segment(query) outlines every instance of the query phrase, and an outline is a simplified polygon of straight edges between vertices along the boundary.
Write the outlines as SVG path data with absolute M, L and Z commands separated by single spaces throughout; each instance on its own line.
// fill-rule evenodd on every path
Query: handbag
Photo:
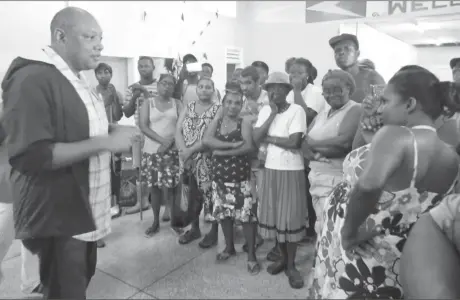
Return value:
M 137 201 L 137 186 L 136 184 L 138 180 L 138 171 L 135 167 L 130 169 L 125 169 L 121 171 L 121 183 L 120 192 L 119 203 L 118 203 L 120 207 L 132 207 L 136 205 Z
M 180 185 L 181 193 L 178 193 L 176 197 L 172 200 L 171 211 L 171 225 L 174 227 L 182 228 L 186 227 L 191 224 L 194 218 L 193 206 L 191 201 L 193 201 L 191 198 L 191 189 L 190 185 L 192 180 L 193 180 L 189 171 L 185 171 L 181 176 L 181 181 Z

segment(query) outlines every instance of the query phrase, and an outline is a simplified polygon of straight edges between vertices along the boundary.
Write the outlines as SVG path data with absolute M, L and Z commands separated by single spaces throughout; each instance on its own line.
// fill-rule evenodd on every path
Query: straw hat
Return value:
M 286 86 L 290 88 L 288 89 L 292 89 L 292 86 L 289 80 L 289 79 L 288 75 L 283 72 L 274 72 L 272 73 L 271 73 L 263 86 L 264 89 L 267 89 L 270 85 L 275 84 L 281 84 Z

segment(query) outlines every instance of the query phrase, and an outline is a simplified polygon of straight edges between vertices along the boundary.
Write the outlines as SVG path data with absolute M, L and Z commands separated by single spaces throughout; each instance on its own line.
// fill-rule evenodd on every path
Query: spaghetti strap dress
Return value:
M 422 213 L 427 212 L 440 203 L 444 196 L 451 193 L 455 184 L 456 179 L 446 194 L 441 194 L 419 190 L 415 187 L 418 163 L 418 148 L 415 136 L 411 129 L 404 127 L 409 131 L 413 139 L 414 159 L 412 180 L 408 188 L 398 191 L 384 191 L 378 202 L 374 212 L 370 215 L 362 226 L 367 230 L 382 233 L 373 240 L 380 246 L 378 251 L 372 257 L 356 259 L 343 249 L 341 243 L 341 230 L 347 210 L 350 192 L 357 181 L 363 169 L 363 163 L 369 154 L 370 144 L 353 150 L 346 158 L 343 164 L 344 172 L 344 181 L 336 186 L 327 198 L 323 217 L 325 223 L 317 242 L 313 281 L 308 293 L 308 299 L 344 299 L 348 298 L 373 299 L 402 299 L 404 295 L 400 282 L 399 273 L 399 263 L 404 244 L 411 229 Z M 412 128 L 424 129 L 436 131 L 433 127 L 416 126 Z

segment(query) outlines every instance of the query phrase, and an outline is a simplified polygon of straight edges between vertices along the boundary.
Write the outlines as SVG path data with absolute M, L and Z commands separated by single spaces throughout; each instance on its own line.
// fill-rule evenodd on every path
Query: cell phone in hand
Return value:
M 187 64 L 186 65 L 187 72 L 192 73 L 198 73 L 202 71 L 202 67 L 200 63 L 196 62 Z

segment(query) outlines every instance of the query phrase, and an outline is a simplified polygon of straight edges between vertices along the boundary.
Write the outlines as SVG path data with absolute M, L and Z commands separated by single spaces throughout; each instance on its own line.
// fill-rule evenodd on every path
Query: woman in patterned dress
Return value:
M 146 230 L 145 235 L 151 237 L 158 232 L 160 226 L 159 217 L 161 205 L 165 202 L 167 206 L 171 205 L 172 199 L 178 195 L 180 191 L 178 187 L 179 179 L 179 157 L 178 152 L 175 146 L 175 137 L 176 126 L 179 114 L 182 110 L 182 102 L 171 97 L 176 82 L 174 76 L 167 74 L 162 74 L 158 83 L 158 96 L 148 99 L 148 101 L 144 101 L 140 109 L 139 126 L 146 137 L 144 143 L 141 166 L 141 180 L 143 184 L 148 186 L 150 190 L 150 197 L 154 218 L 153 224 Z
M 199 218 L 201 211 L 204 205 L 205 214 L 212 209 L 211 201 L 212 195 L 210 174 L 211 172 L 211 156 L 209 151 L 202 142 L 203 135 L 212 121 L 220 112 L 220 103 L 212 101 L 215 89 L 213 80 L 203 76 L 197 83 L 197 93 L 199 100 L 190 102 L 180 115 L 176 132 L 176 144 L 179 150 L 180 160 L 189 183 L 190 189 L 190 203 L 193 207 L 194 219 L 191 225 L 191 229 L 184 233 L 179 239 L 179 244 L 187 244 L 201 237 L 201 233 L 199 223 Z M 217 245 L 218 233 L 218 223 L 213 221 L 211 230 L 203 239 L 199 245 L 203 248 L 209 248 Z
M 248 249 L 248 271 L 254 275 L 260 273 L 260 266 L 255 255 L 255 242 L 257 231 L 257 221 L 256 198 L 252 196 L 250 178 L 251 174 L 250 153 L 254 151 L 252 136 L 252 124 L 248 121 L 239 116 L 243 103 L 243 95 L 239 83 L 227 83 L 226 88 L 226 93 L 223 99 L 223 117 L 215 119 L 211 124 L 203 141 L 213 152 L 212 187 L 212 199 L 214 207 L 213 217 L 221 223 L 226 243 L 225 249 L 217 255 L 217 261 L 225 261 L 236 254 L 234 243 L 234 221 L 239 220 L 243 225 L 243 231 L 247 241 Z
M 344 181 L 334 188 L 327 200 L 324 212 L 325 225 L 318 241 L 313 283 L 309 292 L 309 298 L 320 299 L 371 298 L 398 299 L 403 297 L 399 274 L 401 253 L 411 227 L 422 213 L 437 205 L 444 195 L 451 193 L 458 173 L 457 157 L 453 149 L 439 139 L 434 128 L 434 122 L 451 104 L 443 91 L 444 87 L 434 75 L 426 69 L 416 66 L 406 66 L 395 74 L 384 91 L 379 109 L 384 125 L 374 136 L 371 143 L 352 151 L 344 161 Z

